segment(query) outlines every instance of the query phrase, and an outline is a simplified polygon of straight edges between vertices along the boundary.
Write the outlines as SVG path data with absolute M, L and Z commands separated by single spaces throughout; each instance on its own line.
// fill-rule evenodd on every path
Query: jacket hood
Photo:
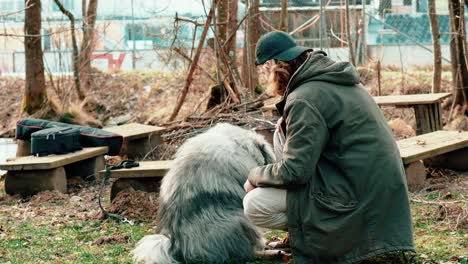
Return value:
M 312 53 L 304 63 L 293 76 L 288 86 L 288 90 L 292 91 L 296 87 L 306 82 L 313 81 L 320 81 L 338 84 L 338 85 L 351 86 L 358 84 L 360 82 L 360 78 L 354 66 L 347 62 L 336 62 L 329 58 L 325 52 L 321 51 L 317 51 Z
M 325 52 L 321 51 L 313 51 L 303 64 L 292 76 L 287 88 L 286 92 L 281 101 L 276 105 L 281 115 L 288 95 L 297 87 L 307 82 L 318 81 L 331 83 L 344 86 L 353 86 L 360 83 L 360 77 L 354 66 L 348 62 L 336 62 L 329 58 Z

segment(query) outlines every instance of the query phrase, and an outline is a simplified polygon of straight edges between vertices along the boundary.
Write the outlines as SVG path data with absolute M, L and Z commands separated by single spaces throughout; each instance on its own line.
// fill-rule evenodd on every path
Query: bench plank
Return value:
M 409 106 L 429 104 L 433 104 L 439 102 L 444 99 L 452 95 L 451 93 L 434 93 L 430 94 L 417 94 L 407 95 L 385 96 L 373 96 L 373 98 L 379 106 Z M 267 104 L 261 108 L 262 112 L 276 110 L 275 103 Z
M 163 177 L 171 167 L 173 161 L 169 160 L 161 160 L 157 161 L 143 161 L 139 162 L 139 166 L 132 168 L 125 168 L 111 171 L 110 178 L 138 178 L 159 177 Z M 99 173 L 102 178 L 105 170 L 101 170 Z
M 117 126 L 112 127 L 104 128 L 104 130 L 121 135 L 126 139 L 124 140 L 132 140 L 147 137 L 151 135 L 159 135 L 165 132 L 165 128 L 161 127 L 141 124 L 135 123 L 132 123 L 128 124 Z
M 437 131 L 418 136 L 397 141 L 401 156 L 404 164 L 408 164 L 416 161 L 425 159 L 442 154 L 467 147 L 468 147 L 468 132 L 448 131 Z
M 417 94 L 407 95 L 385 96 L 374 96 L 373 98 L 378 105 L 382 106 L 386 105 L 397 106 L 410 106 L 424 104 L 431 104 L 439 102 L 443 99 L 448 97 L 452 95 L 451 93 L 434 93 L 430 94 Z
M 0 163 L 0 169 L 5 170 L 17 171 L 22 170 L 43 170 L 52 169 L 64 166 L 69 164 L 88 159 L 93 158 L 97 156 L 106 154 L 108 151 L 108 147 L 93 147 L 89 148 L 85 148 L 79 151 L 74 152 L 61 155 L 52 155 L 40 157 L 32 156 L 26 156 L 10 159 L 6 162 Z

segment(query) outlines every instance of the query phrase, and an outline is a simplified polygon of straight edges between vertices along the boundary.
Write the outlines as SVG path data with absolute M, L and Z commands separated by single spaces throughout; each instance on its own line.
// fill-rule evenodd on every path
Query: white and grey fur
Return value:
M 242 201 L 245 194 L 243 187 L 249 172 L 252 168 L 274 162 L 274 154 L 272 148 L 263 137 L 251 131 L 228 124 L 219 124 L 203 133 L 198 135 L 186 141 L 177 151 L 174 162 L 175 166 L 163 178 L 160 190 L 158 218 L 158 234 L 146 236 L 138 242 L 137 247 L 132 251 L 134 262 L 139 263 L 155 263 L 159 264 L 182 263 L 204 263 L 208 264 L 227 263 L 245 263 L 252 259 L 256 248 L 261 246 L 261 236 L 254 225 L 243 214 Z

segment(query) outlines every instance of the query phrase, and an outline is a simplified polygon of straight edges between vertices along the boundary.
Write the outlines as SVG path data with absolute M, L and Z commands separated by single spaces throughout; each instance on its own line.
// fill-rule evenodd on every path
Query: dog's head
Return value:
M 254 158 L 258 165 L 260 166 L 276 162 L 275 161 L 275 156 L 272 147 L 266 140 L 263 136 L 253 131 L 241 128 L 240 127 L 225 123 L 221 123 L 214 126 L 218 130 L 222 130 L 222 133 L 234 142 Z

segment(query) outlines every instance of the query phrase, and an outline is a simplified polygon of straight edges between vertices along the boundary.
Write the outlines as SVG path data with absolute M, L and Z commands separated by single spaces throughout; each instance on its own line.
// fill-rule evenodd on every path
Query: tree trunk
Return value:
M 350 21 L 349 1 L 350 0 L 345 0 L 345 13 L 346 27 L 346 31 L 347 39 L 349 50 L 349 60 L 353 66 L 354 64 L 355 66 L 355 58 L 353 44 L 353 40 L 350 31 L 350 26 L 351 28 Z
M 24 28 L 25 38 L 24 42 L 25 48 L 25 66 L 26 78 L 22 106 L 22 112 L 30 115 L 36 112 L 45 106 L 47 102 L 47 95 L 45 83 L 43 56 L 41 41 L 41 0 L 25 0 L 25 6 L 31 6 L 25 9 L 25 17 Z
M 428 15 L 429 17 L 432 36 L 433 48 L 433 57 L 434 61 L 433 78 L 432 88 L 431 92 L 436 93 L 440 92 L 441 85 L 442 63 L 441 54 L 440 37 L 438 21 L 436 11 L 435 0 L 428 0 Z
M 75 21 L 74 16 L 69 10 L 65 9 L 60 0 L 54 0 L 55 3 L 63 14 L 68 17 L 70 21 L 70 25 L 72 41 L 73 57 L 73 71 L 75 87 L 79 100 L 83 100 L 85 96 L 81 88 L 80 80 L 79 75 L 79 55 L 75 31 Z
M 218 39 L 220 43 L 224 43 L 226 41 L 227 29 L 228 12 L 229 6 L 228 0 L 220 0 L 217 7 L 216 21 L 218 24 Z
M 258 82 L 257 70 L 255 63 L 255 52 L 256 44 L 258 40 L 259 36 L 259 0 L 245 0 L 248 8 L 248 18 L 246 22 L 245 35 L 245 40 L 243 62 L 243 68 L 242 72 L 244 83 L 250 92 L 248 94 L 253 95 L 257 86 Z
M 221 82 L 224 78 L 223 73 L 227 73 L 228 69 L 226 65 L 222 62 L 221 53 L 224 53 L 226 51 L 225 47 L 221 47 L 221 43 L 224 44 L 227 38 L 227 23 L 228 11 L 229 5 L 228 0 L 218 0 L 217 11 L 215 15 L 215 20 L 216 24 L 214 25 L 216 37 L 214 40 L 215 49 L 217 61 L 217 71 L 218 81 Z
M 229 36 L 229 41 L 227 41 L 225 45 L 224 45 L 230 60 L 231 68 L 237 71 L 237 62 L 236 55 L 237 57 L 236 46 L 236 34 L 238 21 L 237 17 L 238 9 L 238 1 L 229 1 L 228 23 L 227 26 L 227 36 Z
M 288 1 L 286 0 L 281 0 L 281 7 L 280 18 L 280 22 L 279 29 L 282 31 L 286 32 L 288 31 L 287 22 L 287 13 Z
M 83 92 L 89 90 L 91 83 L 91 77 L 90 79 L 91 71 L 91 58 L 92 52 L 94 48 L 95 39 L 95 35 L 94 31 L 96 19 L 98 0 L 89 0 L 88 4 L 86 4 L 86 0 L 82 0 L 83 28 L 83 36 L 81 45 L 80 50 L 79 62 L 80 70 L 80 78 L 82 85 Z
M 453 90 L 454 98 L 454 103 L 461 105 L 468 106 L 468 102 L 467 98 L 468 92 L 468 80 L 467 55 L 464 16 L 464 6 L 462 0 L 449 0 L 450 24 L 450 30 L 453 34 L 450 42 L 450 46 L 452 63 Z

